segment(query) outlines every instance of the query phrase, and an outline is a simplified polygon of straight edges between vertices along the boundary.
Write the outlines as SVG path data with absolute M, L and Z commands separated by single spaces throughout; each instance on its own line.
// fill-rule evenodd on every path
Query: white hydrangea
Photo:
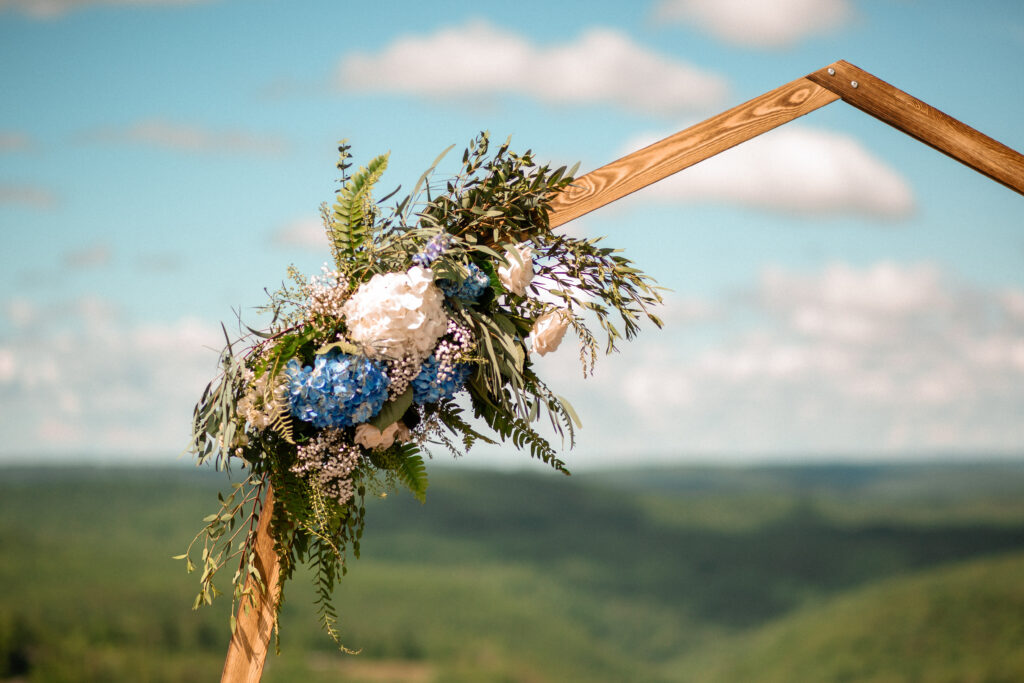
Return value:
M 430 355 L 439 337 L 445 333 L 448 320 L 443 308 L 444 295 L 433 282 L 434 274 L 430 269 L 414 266 L 406 272 L 377 274 L 368 282 L 360 286 L 342 308 L 348 332 L 347 336 L 353 341 L 362 345 L 368 357 L 395 360 L 411 356 L 419 363 Z
M 509 264 L 500 266 L 497 271 L 500 282 L 509 291 L 521 296 L 526 296 L 526 288 L 533 279 L 534 273 L 532 254 L 532 248 L 523 242 L 515 247 L 515 254 L 510 250 L 506 250 L 506 259 Z

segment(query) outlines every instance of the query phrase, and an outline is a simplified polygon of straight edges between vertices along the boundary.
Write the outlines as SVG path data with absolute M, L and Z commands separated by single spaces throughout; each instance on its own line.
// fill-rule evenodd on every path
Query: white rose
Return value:
M 569 311 L 565 309 L 558 309 L 547 312 L 536 319 L 531 331 L 532 350 L 542 356 L 557 349 L 561 342 L 569 325 Z
M 506 250 L 506 257 L 508 265 L 499 266 L 497 271 L 500 282 L 509 291 L 521 296 L 525 296 L 527 287 L 532 280 L 534 275 L 532 255 L 532 248 L 526 244 L 520 244 L 515 247 L 515 254 L 510 250 Z M 518 254 L 518 260 L 515 255 Z
M 444 295 L 434 283 L 433 271 L 416 266 L 405 272 L 374 275 L 370 281 L 361 285 L 342 307 L 350 339 L 361 344 L 368 357 L 398 359 L 411 356 L 421 362 L 430 355 L 438 338 L 445 333 L 448 320 L 443 308 Z
M 368 423 L 360 424 L 356 429 L 354 440 L 356 444 L 361 445 L 368 449 L 387 448 L 393 444 L 399 432 L 399 422 L 395 422 L 381 430 Z

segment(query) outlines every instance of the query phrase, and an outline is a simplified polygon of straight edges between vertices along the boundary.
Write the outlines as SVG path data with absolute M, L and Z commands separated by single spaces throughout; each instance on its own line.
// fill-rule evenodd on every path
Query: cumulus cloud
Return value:
M 880 457 L 949 454 L 1020 454 L 1024 447 L 1024 290 L 997 291 L 973 287 L 933 264 L 881 263 L 860 267 L 837 263 L 809 273 L 770 267 L 737 300 L 685 307 L 714 314 L 676 316 L 666 310 L 666 331 L 649 334 L 598 366 L 598 382 L 584 381 L 545 358 L 540 361 L 538 373 L 554 373 L 553 386 L 571 398 L 575 396 L 586 427 L 581 431 L 581 462 L 614 452 L 619 460 L 630 453 L 671 459 L 697 456 L 722 458 L 863 456 Z
M 899 219 L 908 216 L 914 210 L 914 196 L 905 178 L 849 136 L 821 129 L 791 124 L 764 134 L 688 168 L 641 191 L 637 196 L 645 201 L 734 203 L 752 207 L 805 215 L 850 214 L 885 219 Z M 627 153 L 646 146 L 663 136 L 643 135 L 632 140 L 624 147 Z
M 69 251 L 64 256 L 63 261 L 65 266 L 78 269 L 97 268 L 105 266 L 111 263 L 113 255 L 111 247 L 107 244 L 103 243 L 97 243 Z
M 148 273 L 157 272 L 162 272 L 167 273 L 177 271 L 182 267 L 184 260 L 181 254 L 169 251 L 157 251 L 139 255 L 135 260 L 136 267 L 143 271 Z
M 4 153 L 29 150 L 32 146 L 32 143 L 29 137 L 22 133 L 10 131 L 0 131 L 0 153 Z
M 124 128 L 107 128 L 90 131 L 83 136 L 86 141 L 92 142 L 141 144 L 188 152 L 203 153 L 276 155 L 284 154 L 288 148 L 287 142 L 280 137 L 233 130 L 217 130 L 195 125 L 169 121 L 160 118 L 141 121 Z
M 338 67 L 338 84 L 348 90 L 395 92 L 434 97 L 454 97 L 523 95 L 552 104 L 611 104 L 648 113 L 665 114 L 712 107 L 723 101 L 727 88 L 725 81 L 719 76 L 686 63 L 648 50 L 617 30 L 593 27 L 568 44 L 545 46 L 534 45 L 524 37 L 478 20 L 463 25 L 441 30 L 429 35 L 401 37 L 377 54 L 354 53 L 345 57 Z
M 0 205 L 21 205 L 38 209 L 53 209 L 58 203 L 56 195 L 47 188 L 29 184 L 10 184 L 0 183 Z
M 314 250 L 325 254 L 329 246 L 324 226 L 319 218 L 307 217 L 302 217 L 291 221 L 277 229 L 273 234 L 271 239 L 273 244 L 288 247 L 297 247 Z
M 810 36 L 826 34 L 846 24 L 854 16 L 849 0 L 761 0 L 754 2 L 743 0 L 662 0 L 655 6 L 655 18 L 663 22 L 691 24 L 721 40 L 744 47 L 763 48 L 788 47 Z
M 181 5 L 197 4 L 209 0 L 0 0 L 0 11 L 7 9 L 16 11 L 35 19 L 54 19 L 62 16 L 74 10 L 85 9 L 90 7 L 109 6 L 138 7 L 142 6 Z
M 87 297 L 45 307 L 25 300 L 8 300 L 0 310 L 0 423 L 5 435 L 0 457 L 12 457 L 32 453 L 65 456 L 88 452 L 106 456 L 155 455 L 175 456 L 185 445 L 191 407 L 214 372 L 222 336 L 218 327 L 193 318 L 144 323 L 127 320 L 119 310 L 102 299 Z

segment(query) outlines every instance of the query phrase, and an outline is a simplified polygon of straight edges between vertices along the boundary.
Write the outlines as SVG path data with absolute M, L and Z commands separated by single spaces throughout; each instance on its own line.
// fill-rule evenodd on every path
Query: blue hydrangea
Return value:
M 490 278 L 479 267 L 472 263 L 467 266 L 469 273 L 467 277 L 460 285 L 447 281 L 441 281 L 440 286 L 446 295 L 453 298 L 457 298 L 468 301 L 476 301 L 486 290 L 490 285 Z
M 414 264 L 426 268 L 446 251 L 450 243 L 451 237 L 446 233 L 441 233 L 433 237 L 427 242 L 422 251 L 414 255 L 411 259 Z
M 360 356 L 349 355 L 333 350 L 326 354 L 316 357 L 313 366 L 303 366 L 295 359 L 291 359 L 285 369 L 289 382 L 289 396 L 292 414 L 300 420 L 311 423 L 318 428 L 337 428 L 355 425 L 365 422 L 378 413 L 388 397 L 389 379 L 385 372 L 383 363 Z
M 420 372 L 412 381 L 414 403 L 419 404 L 435 403 L 444 398 L 449 398 L 453 396 L 462 388 L 472 371 L 472 363 L 456 363 L 447 377 L 441 379 L 438 375 L 440 364 L 433 354 L 422 364 Z

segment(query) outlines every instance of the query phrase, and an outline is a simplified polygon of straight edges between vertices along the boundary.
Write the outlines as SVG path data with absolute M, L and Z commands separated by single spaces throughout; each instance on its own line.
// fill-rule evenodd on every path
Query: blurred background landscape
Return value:
M 509 447 L 480 447 L 457 462 L 433 460 L 425 506 L 400 493 L 372 503 L 361 560 L 353 562 L 337 597 L 345 644 L 363 654 L 345 657 L 319 630 L 304 577 L 288 585 L 280 655 L 267 662 L 266 681 L 1024 681 L 1024 215 L 1021 197 L 848 106 L 836 103 L 565 226 L 574 236 L 604 236 L 668 289 L 663 330 L 646 331 L 583 381 L 569 339 L 537 371 L 575 406 L 583 421 L 576 449 L 562 453 L 574 476 L 552 474 Z M 215 371 L 223 321 L 262 324 L 255 309 L 292 264 L 310 276 L 330 257 L 316 208 L 333 196 L 337 140 L 349 137 L 358 162 L 392 151 L 380 189 L 409 188 L 442 148 L 464 145 L 483 129 L 544 161 L 593 168 L 838 60 L 849 61 L 1017 150 L 1024 149 L 1024 6 L 1015 0 L 964 3 L 876 0 L 705 0 L 338 3 L 331 0 L 0 0 L 0 565 L 0 681 L 215 681 L 227 644 L 228 602 L 191 613 L 197 582 L 177 560 L 228 480 L 177 457 L 187 440 L 192 406 Z M 442 180 L 457 162 L 457 151 L 437 173 Z
M 317 625 L 310 585 L 303 574 L 286 586 L 280 656 L 269 654 L 264 681 L 351 681 L 1015 681 L 1024 677 L 1024 464 L 693 467 L 594 472 L 573 477 L 434 466 L 426 505 L 403 493 L 371 501 L 361 559 L 353 561 L 336 597 L 344 645 L 362 654 L 343 655 Z M 182 552 L 224 481 L 211 473 L 183 469 L 19 468 L 4 469 L 0 493 L 0 681 L 204 681 L 218 678 L 228 641 L 228 601 L 192 613 L 196 579 L 170 557 Z

